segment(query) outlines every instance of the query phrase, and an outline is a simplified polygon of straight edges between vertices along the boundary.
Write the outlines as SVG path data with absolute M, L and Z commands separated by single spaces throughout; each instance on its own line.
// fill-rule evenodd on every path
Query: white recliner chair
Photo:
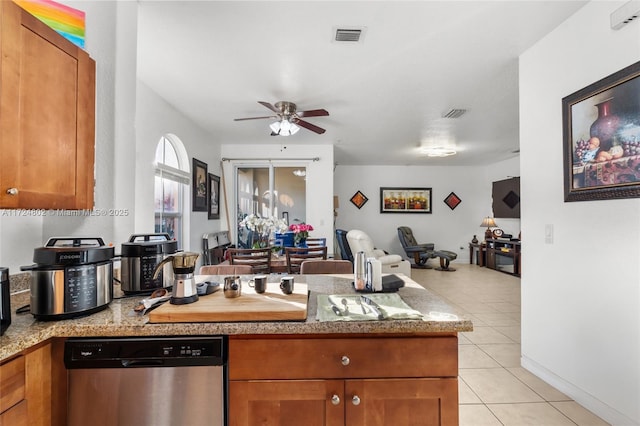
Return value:
M 409 261 L 403 259 L 400 255 L 394 254 L 387 254 L 382 250 L 376 249 L 371 238 L 363 231 L 354 229 L 347 232 L 347 238 L 350 248 L 354 255 L 362 250 L 367 258 L 372 257 L 380 261 L 382 265 L 382 273 L 400 273 L 410 277 L 411 275 L 411 266 Z

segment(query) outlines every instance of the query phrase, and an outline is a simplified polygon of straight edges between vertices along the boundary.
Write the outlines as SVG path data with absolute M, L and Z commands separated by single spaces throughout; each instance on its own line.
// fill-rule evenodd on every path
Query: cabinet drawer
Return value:
M 288 338 L 275 339 L 230 338 L 229 345 L 229 380 L 268 379 L 356 378 L 415 377 L 458 377 L 457 336 L 442 337 L 374 338 Z
M 0 366 L 0 414 L 25 399 L 25 358 L 21 356 Z
M 10 409 L 0 414 L 0 426 L 28 426 L 27 400 L 24 400 L 18 404 Z

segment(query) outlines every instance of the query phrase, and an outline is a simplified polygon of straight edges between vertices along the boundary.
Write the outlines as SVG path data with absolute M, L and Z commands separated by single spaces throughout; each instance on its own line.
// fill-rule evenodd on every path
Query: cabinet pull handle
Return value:
M 354 395 L 352 398 L 352 404 L 355 406 L 359 405 L 361 401 L 359 397 L 360 396 Z
M 331 399 L 331 403 L 334 405 L 339 405 L 340 403 L 340 397 L 338 395 L 334 394 Z
M 9 195 L 17 195 L 19 192 L 17 188 L 10 188 L 6 190 L 6 193 Z
M 341 358 L 341 362 L 343 366 L 346 366 L 350 364 L 350 360 L 348 356 L 344 355 Z

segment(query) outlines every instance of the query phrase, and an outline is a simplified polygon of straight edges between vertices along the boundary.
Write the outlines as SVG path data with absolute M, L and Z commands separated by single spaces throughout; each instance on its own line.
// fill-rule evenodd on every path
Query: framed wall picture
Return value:
M 416 188 L 394 187 L 380 187 L 380 213 L 432 213 L 432 192 L 431 188 Z
M 207 211 L 208 200 L 207 193 L 207 164 L 194 158 L 192 160 L 192 211 Z
M 640 197 L 640 61 L 629 66 L 594 83 L 562 99 L 563 127 L 564 181 L 564 194 L 566 202 Z
M 498 181 L 492 182 L 492 210 L 495 218 L 520 218 L 520 177 L 514 177 Z
M 216 219 L 220 219 L 220 177 L 212 174 L 208 172 L 208 220 Z
M 444 199 L 444 203 L 452 210 L 453 210 L 461 203 L 461 199 L 453 192 L 452 192 Z
M 350 201 L 359 209 L 361 209 L 368 200 L 368 199 L 361 191 L 357 191 L 351 198 Z

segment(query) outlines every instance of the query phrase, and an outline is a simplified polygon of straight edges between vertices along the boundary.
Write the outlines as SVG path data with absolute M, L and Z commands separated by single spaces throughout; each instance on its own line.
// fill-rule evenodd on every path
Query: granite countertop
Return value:
M 204 323 L 173 323 L 151 324 L 147 315 L 142 315 L 133 311 L 133 307 L 145 296 L 117 297 L 122 294 L 118 285 L 114 289 L 114 299 L 105 310 L 87 316 L 57 321 L 37 321 L 30 313 L 16 314 L 16 309 L 29 303 L 29 290 L 21 290 L 11 296 L 12 323 L 0 340 L 0 362 L 26 349 L 54 337 L 130 336 L 179 335 L 315 334 L 409 334 L 444 333 L 472 331 L 473 325 L 469 319 L 459 317 L 451 307 L 437 295 L 404 276 L 405 286 L 397 292 L 408 305 L 424 314 L 424 320 L 399 320 L 336 322 L 321 322 L 316 320 L 317 294 L 345 294 L 354 293 L 351 275 L 332 276 L 320 275 L 309 275 L 305 278 L 309 291 L 307 321 L 218 322 Z M 269 280 L 279 280 L 279 276 L 272 276 Z

